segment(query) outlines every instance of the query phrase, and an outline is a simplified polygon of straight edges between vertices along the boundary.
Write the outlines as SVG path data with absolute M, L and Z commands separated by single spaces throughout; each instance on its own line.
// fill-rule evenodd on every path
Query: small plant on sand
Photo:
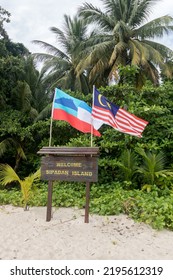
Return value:
M 24 206 L 24 210 L 28 210 L 28 202 L 30 197 L 31 191 L 31 189 L 34 183 L 40 179 L 40 169 L 38 170 L 34 173 L 30 175 L 23 180 L 22 181 L 12 167 L 7 164 L 1 164 L 0 167 L 0 183 L 5 186 L 15 181 L 17 181 L 20 185 L 23 198 Z

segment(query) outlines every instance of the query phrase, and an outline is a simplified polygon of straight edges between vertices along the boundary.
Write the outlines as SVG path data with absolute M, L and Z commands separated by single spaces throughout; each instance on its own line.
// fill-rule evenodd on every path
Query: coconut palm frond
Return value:
M 83 18 L 87 19 L 88 23 L 95 22 L 93 23 L 98 23 L 101 27 L 106 29 L 109 28 L 110 30 L 110 24 L 112 21 L 109 17 L 98 8 L 93 6 L 93 5 L 88 3 L 84 3 L 78 10 L 78 14 Z
M 49 53 L 53 55 L 55 54 L 59 54 L 61 56 L 65 55 L 63 52 L 54 46 L 50 44 L 43 41 L 37 40 L 33 40 L 32 42 L 38 45 L 43 48 Z
M 109 63 L 110 66 L 113 65 L 113 64 L 117 58 L 117 56 L 125 50 L 127 46 L 127 44 L 123 42 L 118 42 L 120 43 L 116 44 L 110 58 Z
M 34 59 L 38 61 L 39 62 L 44 62 L 48 60 L 51 60 L 53 57 L 54 56 L 50 54 L 40 53 L 34 53 L 33 55 Z
M 148 45 L 152 47 L 154 49 L 158 51 L 162 56 L 162 57 L 167 58 L 173 57 L 173 50 L 172 50 L 168 47 L 164 45 L 157 42 L 147 40 L 143 40 L 143 44 L 145 44 L 147 48 Z
M 69 57 L 64 53 L 57 49 L 53 52 L 55 53 L 34 53 L 33 55 L 34 59 L 40 61 L 38 62 L 42 62 L 54 59 L 56 55 L 59 58 L 69 60 Z
M 136 30 L 135 31 L 135 35 L 140 37 L 142 39 L 156 38 L 160 38 L 164 36 L 170 34 L 168 33 L 173 31 L 173 19 L 171 16 L 166 16 L 168 15 L 160 17 L 148 22 L 140 27 Z M 172 25 L 170 25 L 171 23 Z
M 90 72 L 90 78 L 91 80 L 99 74 L 101 76 L 104 72 L 104 68 L 106 67 L 102 67 L 106 65 L 105 64 L 103 60 L 101 59 L 96 62 L 94 66 Z M 107 65 L 108 67 L 108 64 Z
M 12 167 L 7 164 L 0 164 L 0 183 L 5 186 L 6 185 L 14 181 L 18 181 L 20 184 L 21 180 L 20 179 Z
M 131 25 L 131 26 L 135 27 L 136 26 L 140 26 L 144 21 L 148 21 L 148 19 L 152 11 L 152 8 L 154 4 L 158 2 L 158 0 L 151 0 L 133 1 L 133 0 L 129 2 L 129 4 L 131 7 L 131 9 L 129 15 L 129 21 Z
M 109 79 L 110 81 L 113 77 L 117 82 L 119 79 L 118 68 L 118 64 L 116 62 L 115 60 L 115 62 L 112 66 L 109 74 Z
M 22 145 L 18 145 L 17 150 L 17 154 L 18 152 L 19 157 L 25 160 L 26 160 L 26 156 L 22 147 L 20 146 Z
M 35 119 L 34 121 L 37 122 L 38 120 L 42 120 L 48 118 L 50 118 L 51 114 L 52 107 L 52 103 L 51 103 L 47 105 L 38 115 Z
M 22 180 L 20 186 L 21 186 L 21 190 L 24 204 L 24 210 L 28 210 L 28 202 L 31 194 L 31 190 L 32 180 L 28 179 L 24 179 L 26 180 Z
M 35 182 L 39 180 L 40 180 L 41 173 L 41 169 L 38 169 L 35 173 L 31 174 L 27 177 L 25 178 L 26 182 L 30 182 L 30 185 L 32 185 L 34 181 Z
M 142 56 L 141 52 L 141 48 L 139 49 L 134 40 L 130 40 L 129 43 L 130 52 L 131 58 L 131 64 L 134 65 L 139 65 L 141 62 L 141 56 Z M 142 52 L 143 54 L 143 50 L 142 48 Z
M 149 44 L 142 43 L 142 44 L 146 49 L 147 47 L 147 49 L 149 56 L 150 59 L 147 59 L 151 61 L 156 65 L 160 65 L 164 64 L 164 60 L 162 55 L 158 50 L 154 48 Z
M 59 42 L 63 45 L 64 45 L 64 41 L 66 44 L 66 39 L 65 35 L 63 31 L 56 27 L 51 27 L 50 30 L 56 35 Z
M 13 100 L 16 109 L 21 111 L 25 113 L 26 112 L 28 113 L 30 111 L 32 99 L 32 93 L 30 87 L 26 81 L 18 81 L 13 93 Z
M 4 139 L 4 140 L 0 142 L 0 156 L 1 156 L 5 153 L 9 146 L 10 148 L 11 144 L 11 143 L 13 139 L 9 138 L 11 139 L 8 138 L 6 139 Z

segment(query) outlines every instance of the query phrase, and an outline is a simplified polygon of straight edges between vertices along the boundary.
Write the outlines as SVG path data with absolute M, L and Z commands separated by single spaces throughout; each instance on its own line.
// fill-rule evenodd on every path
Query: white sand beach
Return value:
M 157 231 L 144 224 L 136 223 L 126 215 L 112 216 L 107 216 L 89 215 L 89 223 L 84 223 L 84 209 L 65 208 L 53 209 L 53 216 L 51 222 L 46 222 L 46 207 L 34 207 L 29 209 L 29 211 L 25 211 L 21 208 L 7 205 L 8 206 L 0 206 L 0 238 L 1 242 L 0 259 L 5 260 L 71 260 L 139 260 L 173 260 L 173 251 L 172 247 L 173 241 L 173 232 L 167 230 Z

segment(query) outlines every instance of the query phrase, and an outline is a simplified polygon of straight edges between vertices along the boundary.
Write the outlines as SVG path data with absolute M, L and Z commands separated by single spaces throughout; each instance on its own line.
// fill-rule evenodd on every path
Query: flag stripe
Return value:
M 53 112 L 53 119 L 56 120 L 63 120 L 67 122 L 72 126 L 78 130 L 80 126 L 80 131 L 84 133 L 91 133 L 91 124 L 88 123 L 83 121 L 76 117 L 70 114 L 69 114 L 65 111 L 61 109 L 54 109 Z M 96 130 L 94 128 L 93 134 L 96 136 L 100 136 L 100 133 Z
M 93 112 L 93 119 L 96 120 L 97 120 L 99 116 L 99 120 L 102 120 L 104 124 L 107 124 L 113 127 L 113 128 L 122 132 L 124 132 L 139 136 L 140 138 L 140 135 L 143 130 L 144 129 L 140 129 L 140 131 L 137 127 L 135 130 L 135 126 L 131 127 L 127 121 L 123 123 L 123 121 L 116 118 L 113 119 L 112 115 L 111 114 L 105 115 L 104 116 Z
M 93 110 L 93 112 L 92 114 L 94 119 L 98 119 L 98 118 L 104 122 L 105 123 L 112 126 L 118 130 L 122 130 L 120 131 L 125 132 L 124 130 L 128 131 L 126 132 L 130 132 L 130 131 L 135 133 L 139 136 L 140 134 L 143 130 L 146 124 L 142 125 L 139 126 L 137 122 L 136 124 L 135 121 L 128 120 L 127 118 L 123 118 L 123 117 L 118 111 L 115 119 L 112 114 L 108 112 L 103 114 L 97 111 L 98 110 Z

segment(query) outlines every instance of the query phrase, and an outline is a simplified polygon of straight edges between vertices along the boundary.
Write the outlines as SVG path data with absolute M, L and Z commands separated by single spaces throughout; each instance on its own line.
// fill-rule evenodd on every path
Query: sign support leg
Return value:
M 53 181 L 48 181 L 48 194 L 47 209 L 47 213 L 46 220 L 48 223 L 51 219 L 52 205 L 52 199 L 53 185 Z
M 85 223 L 89 223 L 89 207 L 90 193 L 90 183 L 88 182 L 86 182 L 86 198 L 85 213 Z

